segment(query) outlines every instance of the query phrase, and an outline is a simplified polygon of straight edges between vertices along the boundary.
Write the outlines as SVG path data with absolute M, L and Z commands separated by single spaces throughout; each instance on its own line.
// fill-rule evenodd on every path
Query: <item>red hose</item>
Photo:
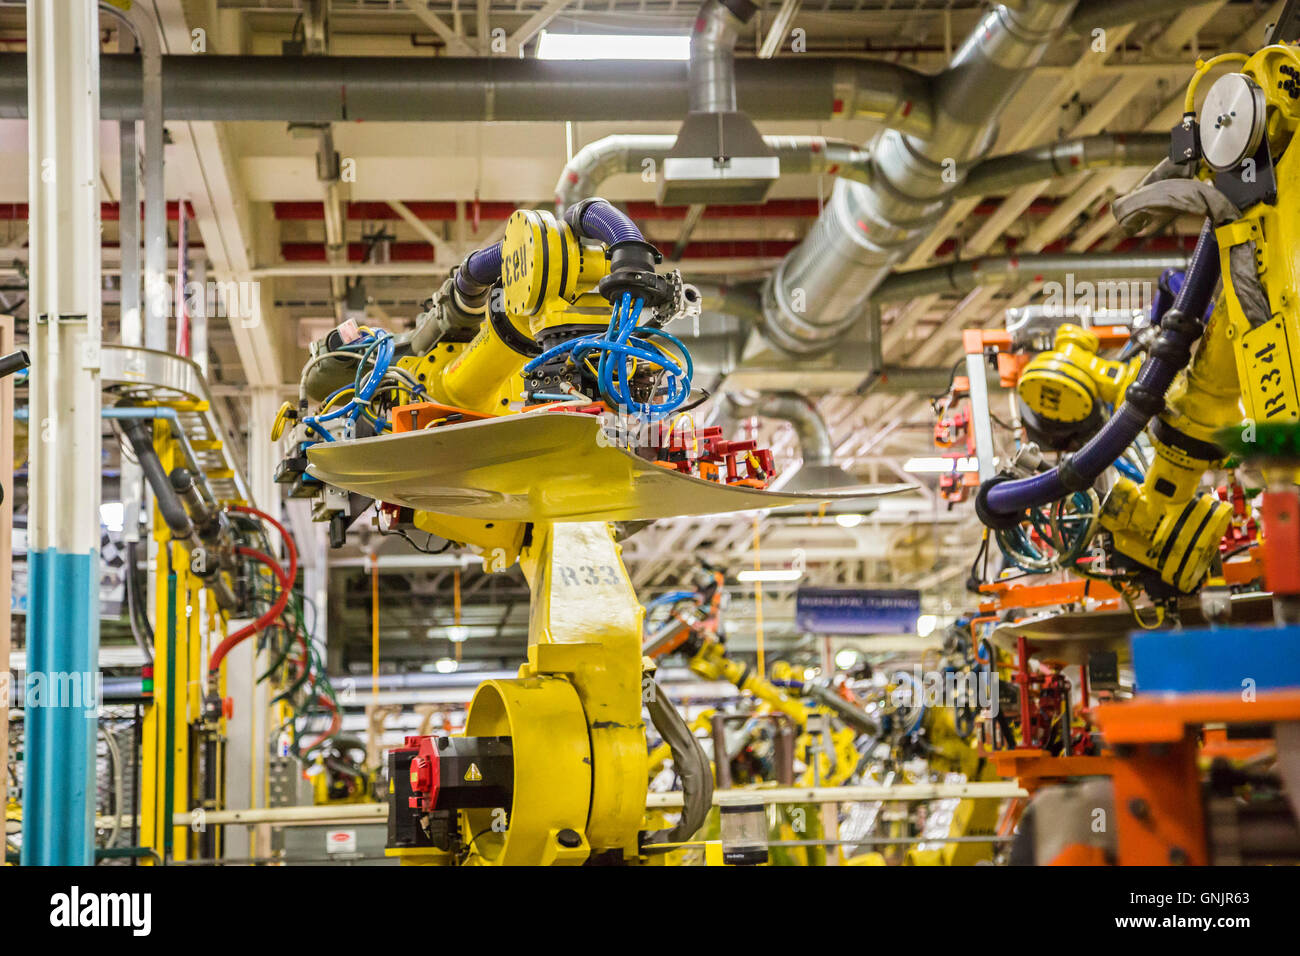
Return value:
M 256 620 L 226 637 L 212 653 L 209 663 L 209 671 L 215 673 L 227 654 L 236 646 L 249 637 L 260 632 L 277 620 L 286 606 L 297 574 L 298 564 L 296 547 L 290 533 L 280 522 L 256 508 L 235 505 L 227 510 L 253 515 L 273 525 L 280 534 L 289 558 L 289 568 L 287 573 L 276 560 L 263 552 L 241 547 L 236 549 L 237 553 L 261 562 L 269 568 L 280 582 L 280 593 L 272 606 Z
M 330 737 L 337 733 L 341 725 L 341 717 L 336 706 L 333 701 L 323 694 L 318 694 L 317 701 L 329 707 L 333 714 L 330 725 L 318 738 L 305 748 L 302 752 L 309 753 Z
M 279 594 L 271 607 L 253 622 L 228 635 L 212 653 L 209 663 L 209 673 L 215 673 L 228 653 L 242 641 L 272 625 L 277 621 L 287 605 L 292 580 L 274 559 L 262 552 L 247 548 L 238 547 L 236 553 L 256 560 L 267 566 L 275 576 L 280 586 Z

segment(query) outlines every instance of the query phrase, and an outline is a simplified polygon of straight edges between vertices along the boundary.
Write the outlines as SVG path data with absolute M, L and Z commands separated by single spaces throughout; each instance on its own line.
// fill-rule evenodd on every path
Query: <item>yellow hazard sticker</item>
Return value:
M 482 781 L 482 775 L 479 769 L 475 763 L 471 763 L 464 776 L 464 781 Z

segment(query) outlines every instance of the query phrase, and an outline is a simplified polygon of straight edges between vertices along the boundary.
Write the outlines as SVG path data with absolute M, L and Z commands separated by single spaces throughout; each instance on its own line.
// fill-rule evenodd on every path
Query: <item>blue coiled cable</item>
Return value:
M 637 325 L 645 303 L 640 299 L 632 300 L 630 293 L 624 293 L 616 304 L 608 327 L 603 335 L 586 335 L 555 345 L 525 365 L 525 372 L 530 372 L 558 356 L 568 355 L 574 363 L 583 363 L 593 352 L 597 354 L 596 376 L 600 394 L 611 406 L 624 408 L 631 414 L 653 421 L 669 414 L 686 401 L 691 389 L 693 363 L 688 349 L 678 338 L 658 328 Z M 651 363 L 665 371 L 667 395 L 659 402 L 638 402 L 631 395 L 629 385 L 631 374 L 629 364 L 632 360 Z M 663 348 L 648 340 L 651 336 L 662 338 L 680 351 L 685 368 Z
M 327 422 L 344 417 L 350 418 L 354 421 L 363 417 L 373 425 L 378 433 L 387 430 L 387 424 L 365 411 L 391 365 L 395 352 L 394 337 L 389 333 L 382 330 L 374 334 L 364 337 L 351 344 L 353 348 L 364 347 L 353 384 L 339 389 L 329 395 L 321 404 L 325 407 L 334 399 L 349 389 L 353 390 L 353 398 L 338 408 L 321 415 L 305 417 L 302 422 L 327 441 L 335 441 L 334 437 L 322 425 Z M 375 359 L 373 367 L 366 373 L 367 363 L 373 353 Z

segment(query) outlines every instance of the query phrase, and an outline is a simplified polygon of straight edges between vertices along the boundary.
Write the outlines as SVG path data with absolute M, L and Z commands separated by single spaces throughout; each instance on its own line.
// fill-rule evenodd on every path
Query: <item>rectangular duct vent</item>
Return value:
M 661 205 L 712 205 L 757 204 L 764 202 L 770 187 L 780 176 L 780 162 L 775 152 L 766 144 L 748 116 L 740 112 L 713 113 L 693 112 L 688 115 L 679 132 L 674 146 L 664 159 L 658 200 Z

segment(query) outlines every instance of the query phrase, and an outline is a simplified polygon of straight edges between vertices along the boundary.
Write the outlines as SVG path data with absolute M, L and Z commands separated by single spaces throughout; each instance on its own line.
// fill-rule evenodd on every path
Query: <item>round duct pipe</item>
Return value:
M 494 57 L 472 58 L 226 56 L 207 53 L 203 56 L 167 55 L 161 58 L 165 118 L 188 121 L 273 121 L 307 123 L 345 122 L 624 121 L 632 103 L 639 121 L 679 121 L 689 112 L 688 65 L 680 62 L 636 61 L 556 61 Z M 788 120 L 871 119 L 921 135 L 930 127 L 929 76 L 896 64 L 849 58 L 792 57 L 775 60 L 742 59 L 735 63 L 735 87 L 753 119 Z M 108 54 L 101 56 L 101 117 L 110 120 L 141 119 L 141 59 L 132 55 Z M 0 118 L 27 118 L 27 67 L 24 53 L 0 53 Z
M 843 470 L 834 462 L 834 442 L 828 426 L 810 399 L 798 392 L 780 392 L 746 393 L 724 392 L 722 414 L 729 418 L 756 416 L 787 421 L 794 429 L 799 443 L 802 463 L 790 479 L 783 482 L 779 476 L 773 487 L 787 492 L 809 492 L 860 487 L 864 483 Z
M 864 303 L 892 268 L 931 229 L 971 163 L 990 147 L 999 115 L 1070 19 L 1074 0 L 1028 0 L 1015 6 L 999 5 L 989 12 L 956 52 L 948 69 L 934 79 L 934 123 L 930 133 L 922 137 L 885 129 L 871 144 L 872 183 L 868 185 L 838 180 L 824 212 L 803 242 L 784 259 L 764 288 L 764 333 L 775 346 L 793 355 L 814 355 L 829 349 L 856 320 Z
M 557 183 L 555 199 L 557 215 L 576 202 L 597 195 L 603 182 L 612 176 L 622 173 L 639 173 L 645 170 L 647 161 L 657 170 L 676 142 L 675 135 L 617 134 L 594 141 L 578 151 L 566 165 Z M 763 142 L 778 155 L 782 175 L 830 173 L 860 182 L 868 182 L 869 154 L 849 141 L 816 136 L 763 136 Z

